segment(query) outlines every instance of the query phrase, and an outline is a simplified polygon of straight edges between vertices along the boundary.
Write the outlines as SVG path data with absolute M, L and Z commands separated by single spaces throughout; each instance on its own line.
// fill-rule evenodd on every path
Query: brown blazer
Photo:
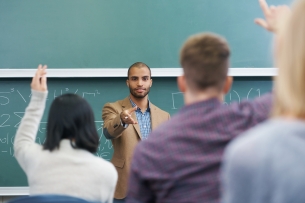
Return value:
M 107 139 L 111 139 L 114 149 L 114 153 L 111 161 L 117 170 L 118 174 L 118 180 L 115 191 L 114 198 L 118 199 L 122 199 L 126 197 L 128 181 L 128 179 L 133 152 L 136 146 L 141 139 L 141 136 L 139 124 L 130 124 L 126 129 L 121 125 L 120 114 L 123 111 L 133 107 L 132 106 L 129 100 L 129 97 L 125 98 L 125 99 L 117 101 L 113 103 L 108 103 L 103 107 L 102 112 L 102 118 L 104 122 L 104 135 Z M 150 102 L 151 126 L 152 130 L 170 118 L 170 114 L 166 112 L 157 107 Z M 133 120 L 137 120 L 135 112 L 132 116 Z

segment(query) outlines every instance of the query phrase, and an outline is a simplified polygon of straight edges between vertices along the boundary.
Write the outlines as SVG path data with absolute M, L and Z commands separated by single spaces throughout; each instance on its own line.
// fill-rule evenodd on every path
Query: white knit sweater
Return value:
M 92 201 L 97 201 L 109 203 L 113 202 L 113 196 L 117 180 L 117 173 L 114 167 L 111 163 L 100 158 L 85 150 L 72 148 L 69 140 L 62 140 L 60 143 L 60 148 L 51 152 L 48 150 L 43 150 L 42 146 L 36 143 L 35 140 L 38 129 L 45 107 L 47 92 L 40 92 L 32 90 L 32 98 L 18 129 L 16 135 L 14 144 L 15 156 L 18 162 L 27 175 L 31 195 L 46 194 L 57 194 L 68 195 L 81 198 Z

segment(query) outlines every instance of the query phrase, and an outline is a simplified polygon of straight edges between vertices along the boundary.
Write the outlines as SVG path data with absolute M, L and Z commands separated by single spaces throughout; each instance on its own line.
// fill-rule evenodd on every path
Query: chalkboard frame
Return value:
M 60 69 L 52 68 L 48 70 L 48 77 L 61 78 L 71 78 L 77 77 L 81 78 L 88 77 L 126 77 L 127 68 L 94 68 L 82 69 L 78 68 L 68 69 Z M 277 73 L 277 68 L 229 68 L 229 75 L 232 76 L 242 77 L 253 76 L 257 77 L 265 76 L 275 76 Z M 0 69 L 0 78 L 32 78 L 36 70 L 35 68 L 31 69 Z M 182 75 L 182 68 L 151 68 L 153 78 L 154 77 L 176 77 Z

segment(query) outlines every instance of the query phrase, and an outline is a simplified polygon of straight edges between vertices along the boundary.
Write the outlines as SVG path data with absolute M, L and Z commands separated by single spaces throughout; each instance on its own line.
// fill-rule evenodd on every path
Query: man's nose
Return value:
M 143 86 L 143 82 L 140 78 L 140 80 L 138 80 L 138 84 L 136 85 L 140 86 Z

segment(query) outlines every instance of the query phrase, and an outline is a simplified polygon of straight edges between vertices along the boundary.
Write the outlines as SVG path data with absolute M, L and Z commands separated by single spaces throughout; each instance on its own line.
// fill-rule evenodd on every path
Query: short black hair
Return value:
M 94 120 L 94 115 L 92 110 L 90 106 L 86 100 L 79 96 L 75 94 L 65 94 L 58 97 L 53 101 L 48 114 L 47 131 L 46 140 L 43 146 L 44 149 L 52 151 L 56 148 L 59 148 L 60 141 L 63 139 L 69 139 L 73 148 L 77 148 L 84 149 L 92 153 L 96 152 L 99 145 L 99 137 L 96 128 Z
M 151 77 L 151 71 L 150 67 L 146 64 L 142 62 L 135 62 L 135 63 L 131 65 L 128 69 L 127 79 L 128 77 L 129 79 L 130 69 L 134 67 L 140 67 L 138 68 L 143 67 L 147 67 L 149 69 L 150 75 L 150 79 Z

